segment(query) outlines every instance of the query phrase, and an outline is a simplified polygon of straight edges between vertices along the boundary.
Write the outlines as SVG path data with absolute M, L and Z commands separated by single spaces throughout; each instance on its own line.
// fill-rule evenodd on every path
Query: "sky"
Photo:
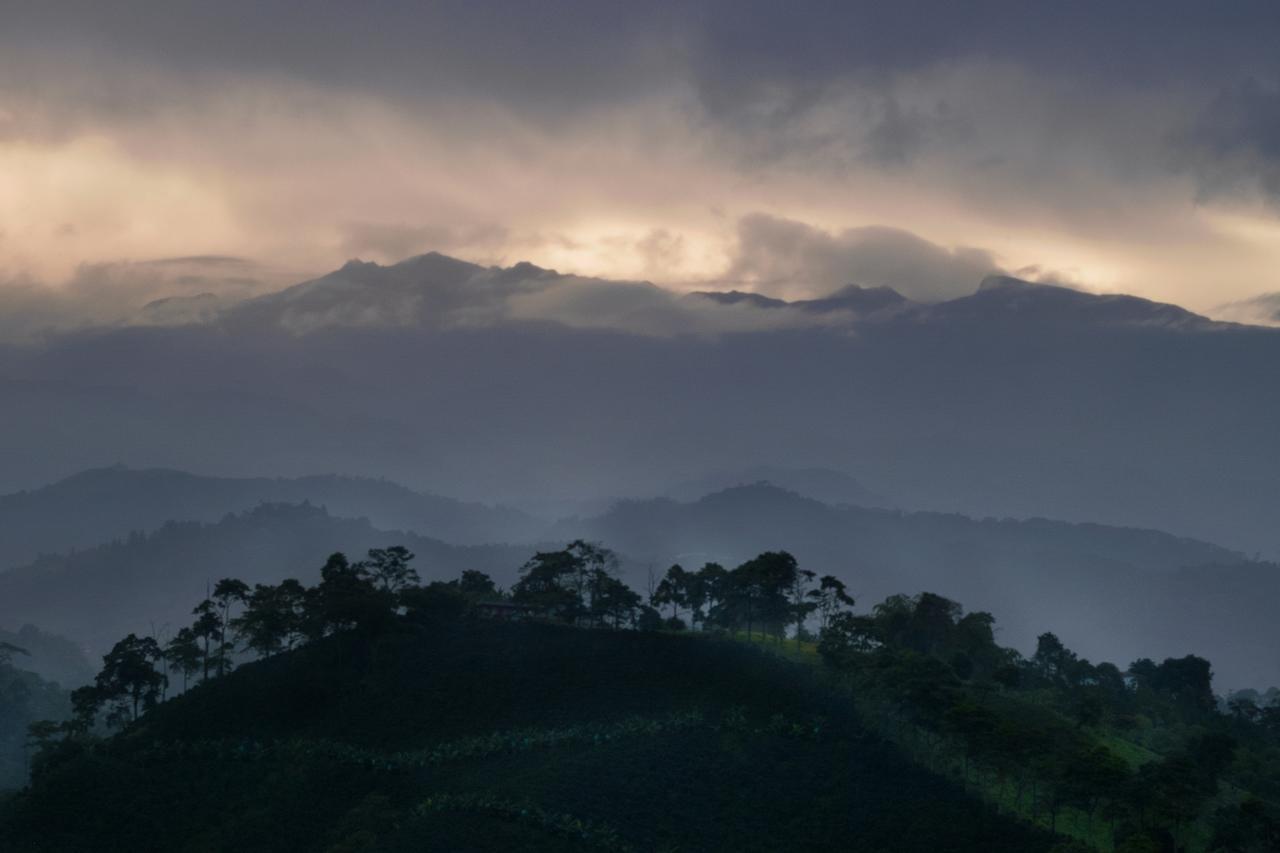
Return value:
M 356 258 L 388 263 L 432 249 L 488 265 L 522 261 L 585 275 L 648 281 L 679 290 L 736 288 L 785 297 L 819 296 L 850 283 L 893 286 L 915 299 L 943 299 L 969 293 L 992 270 L 1102 292 L 1128 292 L 1239 320 L 1279 314 L 1280 257 L 1280 10 L 1265 2 L 950 3 L 578 2 L 326 2 L 139 0 L 0 0 L 0 325 L 102 319 L 164 296 L 210 292 L 233 298 L 283 287 Z

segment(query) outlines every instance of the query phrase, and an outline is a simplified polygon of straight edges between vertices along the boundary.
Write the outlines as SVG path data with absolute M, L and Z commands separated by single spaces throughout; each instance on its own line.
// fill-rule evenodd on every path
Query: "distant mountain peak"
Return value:
M 969 296 L 930 306 L 929 313 L 937 319 L 983 319 L 1014 315 L 1022 322 L 1039 325 L 1122 326 L 1155 327 L 1184 330 L 1223 328 L 1228 326 L 1178 306 L 1125 294 L 1099 294 L 1060 285 L 1032 282 L 1005 275 L 989 275 L 983 279 L 975 293 Z

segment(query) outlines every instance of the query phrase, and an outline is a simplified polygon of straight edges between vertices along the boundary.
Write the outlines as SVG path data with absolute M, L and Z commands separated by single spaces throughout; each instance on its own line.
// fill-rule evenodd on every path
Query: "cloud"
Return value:
M 1184 157 L 1199 181 L 1202 198 L 1211 199 L 1218 196 L 1242 193 L 1259 195 L 1273 205 L 1280 206 L 1280 86 L 1266 84 L 1251 78 L 1238 85 L 1221 91 L 1199 114 L 1193 127 L 1181 137 Z
M 747 303 L 728 305 L 694 297 L 685 297 L 647 282 L 617 282 L 568 276 L 550 282 L 538 289 L 513 295 L 506 301 L 504 319 L 519 321 L 535 320 L 561 324 L 577 328 L 610 329 L 639 334 L 666 336 L 677 334 L 713 335 L 726 333 L 820 326 L 839 322 L 839 318 L 817 317 L 794 308 L 766 309 Z
M 168 325 L 211 320 L 217 309 L 282 285 L 283 272 L 240 258 L 221 256 L 196 256 L 81 265 L 64 283 L 52 285 L 25 276 L 0 283 L 0 341 L 33 342 L 51 334 L 95 326 L 160 323 Z
M 1226 304 L 1214 310 L 1213 316 L 1217 319 L 1250 324 L 1276 326 L 1280 327 L 1280 292 L 1263 294 L 1248 299 Z
M 508 230 L 500 225 L 483 223 L 472 226 L 453 226 L 445 224 L 430 224 L 417 226 L 372 222 L 354 222 L 345 226 L 342 250 L 350 256 L 394 263 L 414 255 L 432 251 L 462 254 L 472 257 L 483 257 L 498 252 L 510 237 Z
M 560 0 L 545 5 L 381 2 L 353 35 L 345 14 L 303 16 L 284 2 L 170 3 L 69 1 L 8 9 L 0 40 L 0 233 L 0 264 L 12 279 L 65 280 L 77 265 L 165 255 L 240 255 L 315 275 L 354 256 L 389 262 L 433 248 L 490 263 L 532 262 L 583 274 L 700 288 L 741 253 L 738 220 L 756 210 L 804 223 L 842 241 L 847 225 L 873 223 L 923 236 L 950 256 L 908 269 L 925 299 L 956 292 L 937 265 L 967 269 L 960 246 L 980 246 L 1010 268 L 1038 265 L 1111 290 L 1131 290 L 1201 308 L 1279 285 L 1280 244 L 1259 242 L 1247 251 L 1206 222 L 1206 210 L 1236 207 L 1239 193 L 1205 188 L 1268 185 L 1277 19 L 1247 2 L 1230 15 L 1179 0 L 1167 16 L 1087 2 L 1061 10 L 994 2 L 967 9 L 860 3 L 819 4 L 804 14 L 752 0 L 635 4 L 624 9 Z M 820 240 L 801 241 L 827 254 L 796 272 L 743 269 L 751 276 L 825 287 L 899 271 L 897 262 L 867 260 L 882 239 L 865 238 L 857 265 Z M 904 244 L 881 254 L 927 256 Z
M 865 286 L 890 286 L 907 296 L 921 300 L 937 300 L 973 293 L 982 277 L 1001 269 L 990 251 L 969 247 L 945 248 L 902 229 L 879 226 L 852 228 L 832 233 L 798 221 L 757 213 L 745 217 L 739 222 L 737 251 L 725 278 L 750 283 L 761 291 L 790 296 L 822 296 L 849 284 Z

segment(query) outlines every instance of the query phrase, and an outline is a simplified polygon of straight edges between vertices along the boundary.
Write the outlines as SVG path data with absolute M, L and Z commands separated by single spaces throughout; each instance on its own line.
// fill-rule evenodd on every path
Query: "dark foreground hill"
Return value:
M 1050 836 L 996 815 L 943 779 L 921 770 L 856 722 L 847 703 L 825 689 L 811 670 L 730 641 L 639 632 L 592 631 L 541 624 L 480 623 L 405 626 L 366 644 L 330 641 L 250 665 L 160 706 L 119 736 L 84 750 L 68 749 L 43 762 L 30 789 L 0 807 L 0 849 L 31 851 L 419 851 L 761 851 L 794 850 L 929 851 L 1040 851 L 1052 847 Z

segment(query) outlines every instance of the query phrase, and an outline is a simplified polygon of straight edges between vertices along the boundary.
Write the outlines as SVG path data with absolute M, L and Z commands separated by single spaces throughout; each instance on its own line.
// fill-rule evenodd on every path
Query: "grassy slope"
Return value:
M 256 664 L 156 709 L 144 723 L 105 746 L 48 769 L 28 793 L 9 804 L 0 831 L 0 850 L 229 850 L 820 850 L 1036 851 L 1052 846 L 1048 836 L 993 814 L 953 784 L 911 765 L 895 747 L 862 729 L 844 699 L 829 692 L 812 670 L 738 643 L 693 637 L 484 623 L 452 628 L 408 627 L 366 649 L 322 647 Z M 477 741 L 492 732 L 516 732 L 510 737 Z

